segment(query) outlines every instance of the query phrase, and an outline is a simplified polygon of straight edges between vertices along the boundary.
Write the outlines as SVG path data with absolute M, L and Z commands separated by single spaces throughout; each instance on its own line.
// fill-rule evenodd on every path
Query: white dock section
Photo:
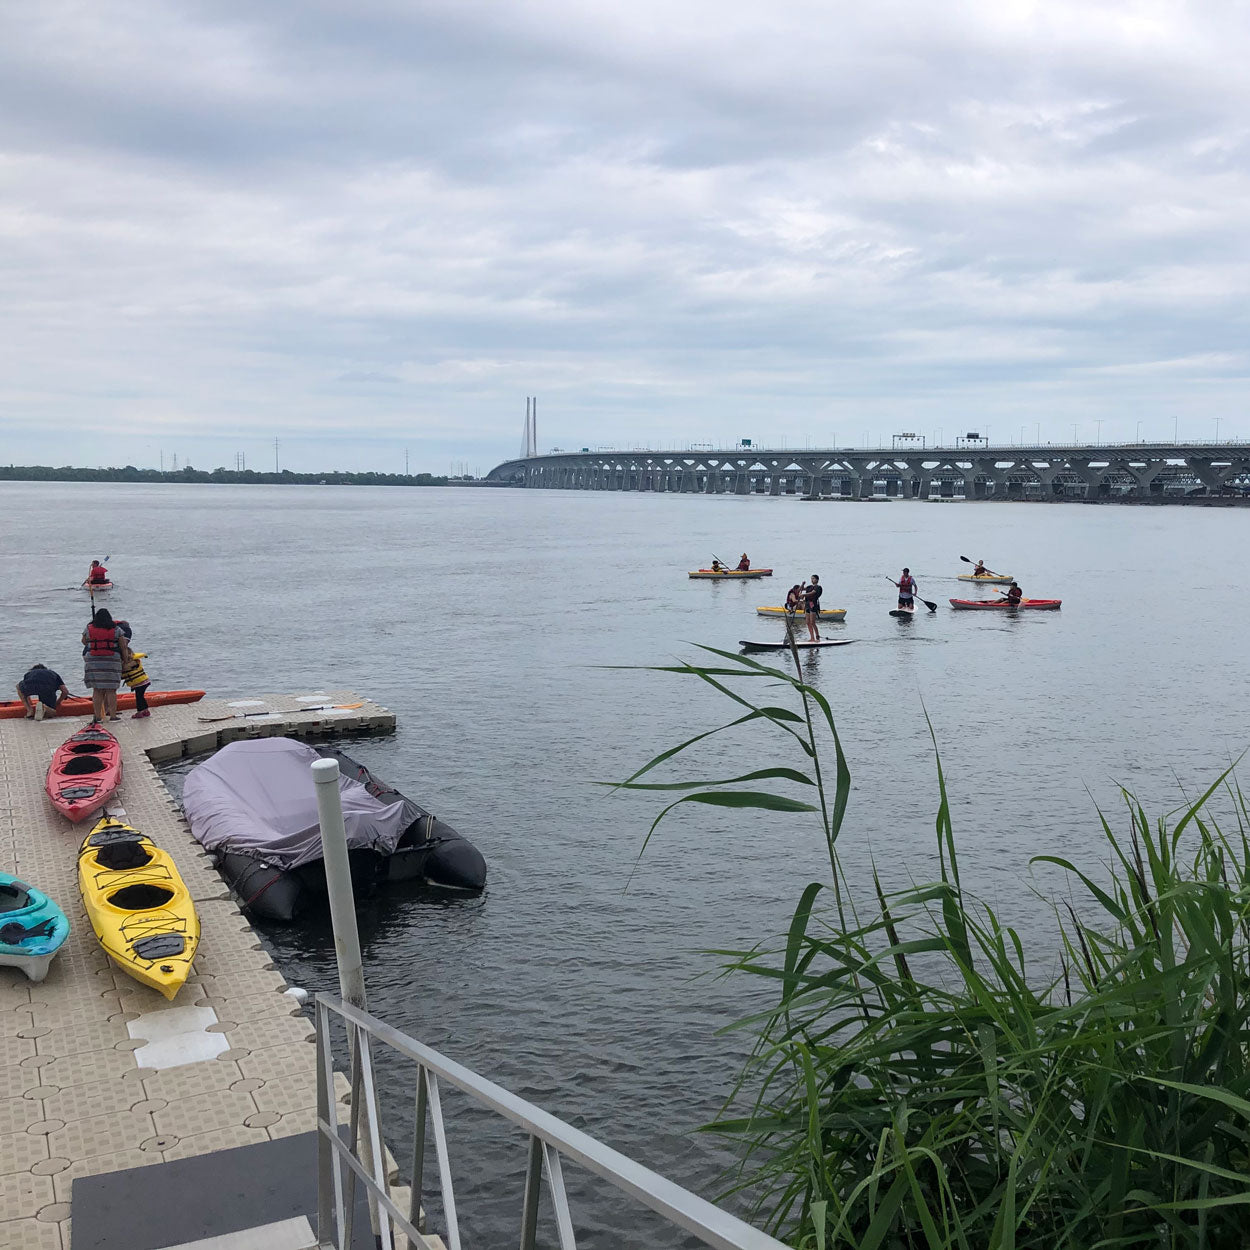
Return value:
M 150 762 L 213 749 L 237 738 L 283 734 L 312 737 L 393 729 L 394 714 L 348 691 L 315 692 L 154 708 L 150 719 L 107 723 L 123 747 L 124 781 L 109 809 L 124 809 L 127 819 L 172 856 L 197 905 L 203 932 L 193 974 L 172 1003 L 130 978 L 103 955 L 83 911 L 77 885 L 76 854 L 93 818 L 73 826 L 52 808 L 42 788 L 52 751 L 86 719 L 0 720 L 0 867 L 48 893 L 68 915 L 73 930 L 44 983 L 31 984 L 18 969 L 0 968 L 0 1250 L 70 1250 L 70 1184 L 75 1177 L 128 1169 L 309 1131 L 315 1127 L 314 1032 L 204 852 L 198 847 Z

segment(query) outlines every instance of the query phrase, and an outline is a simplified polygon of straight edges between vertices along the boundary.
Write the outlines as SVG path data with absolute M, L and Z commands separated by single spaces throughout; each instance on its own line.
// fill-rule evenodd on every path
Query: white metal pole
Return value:
M 363 1011 L 367 1010 L 364 976 L 339 785 L 340 770 L 337 760 L 326 757 L 311 764 L 315 786 L 326 876 L 341 994 L 342 999 Z

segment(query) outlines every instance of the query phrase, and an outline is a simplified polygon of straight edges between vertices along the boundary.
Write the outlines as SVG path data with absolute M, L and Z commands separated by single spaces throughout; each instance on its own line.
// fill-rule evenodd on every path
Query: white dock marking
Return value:
M 245 699 L 226 702 L 225 706 L 234 708 L 243 707 L 261 707 L 266 706 L 265 700 L 249 699 Z
M 206 1032 L 207 1026 L 218 1023 L 216 1011 L 209 1007 L 180 1006 L 145 1013 L 126 1024 L 130 1038 L 144 1040 L 147 1044 L 135 1050 L 133 1054 L 138 1066 L 159 1069 L 167 1069 L 214 1058 L 231 1046 L 226 1034 Z
M 249 1229 L 165 1248 L 165 1250 L 315 1250 L 317 1240 L 307 1216 L 301 1216 Z

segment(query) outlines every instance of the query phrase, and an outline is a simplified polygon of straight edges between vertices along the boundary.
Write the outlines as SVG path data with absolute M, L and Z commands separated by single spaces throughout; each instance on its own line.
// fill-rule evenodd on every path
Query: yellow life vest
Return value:
M 126 684 L 132 689 L 149 684 L 150 680 L 141 662 L 147 653 L 132 651 L 130 664 L 123 670 L 122 677 Z

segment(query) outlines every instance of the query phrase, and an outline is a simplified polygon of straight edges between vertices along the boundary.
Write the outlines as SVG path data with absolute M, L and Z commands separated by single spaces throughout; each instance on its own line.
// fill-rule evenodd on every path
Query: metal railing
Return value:
M 459 1089 L 479 1104 L 525 1130 L 528 1135 L 528 1161 L 520 1217 L 520 1250 L 535 1250 L 541 1184 L 545 1174 L 561 1250 L 577 1250 L 573 1222 L 563 1177 L 563 1160 L 571 1160 L 625 1192 L 678 1228 L 719 1250 L 786 1250 L 779 1241 L 372 1016 L 328 995 L 316 996 L 318 1166 L 318 1247 L 345 1250 L 350 1247 L 357 1179 L 365 1186 L 373 1233 L 381 1250 L 395 1250 L 397 1230 L 409 1247 L 427 1250 L 434 1244 L 419 1228 L 428 1121 L 434 1138 L 448 1250 L 462 1250 L 440 1094 L 440 1081 Z M 408 1211 L 401 1211 L 392 1198 L 388 1182 L 374 1076 L 374 1047 L 377 1042 L 416 1063 L 415 1122 Z M 333 1016 L 346 1025 L 350 1057 L 352 1095 L 348 1138 L 343 1137 L 338 1115 L 330 1032 Z

